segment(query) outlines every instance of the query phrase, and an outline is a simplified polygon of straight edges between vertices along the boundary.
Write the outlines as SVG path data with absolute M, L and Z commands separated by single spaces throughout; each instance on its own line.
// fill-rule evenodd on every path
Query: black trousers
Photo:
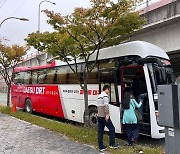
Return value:
M 100 149 L 104 148 L 103 139 L 105 125 L 109 130 L 109 145 L 112 146 L 115 144 L 115 128 L 110 118 L 109 119 L 106 123 L 105 117 L 98 117 L 98 141 L 99 149 Z

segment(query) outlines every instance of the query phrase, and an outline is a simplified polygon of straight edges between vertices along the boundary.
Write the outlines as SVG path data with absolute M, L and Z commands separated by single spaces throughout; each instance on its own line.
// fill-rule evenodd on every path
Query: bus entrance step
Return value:
M 142 114 L 144 115 L 148 115 L 150 114 L 146 112 L 144 113 Z
M 143 125 L 150 126 L 150 123 L 143 122 L 139 122 L 139 125 Z

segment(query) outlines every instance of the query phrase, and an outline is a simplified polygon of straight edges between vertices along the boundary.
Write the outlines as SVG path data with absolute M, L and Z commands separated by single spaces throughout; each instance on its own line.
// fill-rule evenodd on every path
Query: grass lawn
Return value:
M 58 135 L 64 135 L 68 137 L 69 139 L 77 141 L 81 143 L 88 144 L 93 146 L 97 148 L 97 130 L 92 128 L 85 128 L 81 126 L 77 125 L 70 124 L 57 121 L 58 120 L 47 119 L 43 117 L 31 114 L 26 113 L 22 111 L 17 110 L 15 113 L 12 113 L 10 108 L 4 106 L 0 106 L 0 112 L 17 118 L 31 123 L 45 128 L 56 132 L 60 134 Z M 107 152 L 114 154 L 135 154 L 140 152 L 138 151 L 143 151 L 144 153 L 145 154 L 160 154 L 162 150 L 162 147 L 151 147 L 148 145 L 136 145 L 132 147 L 126 146 L 125 145 L 126 141 L 120 139 L 116 139 L 116 142 L 120 144 L 120 148 L 117 150 L 112 150 L 108 148 Z M 105 133 L 104 137 L 104 141 L 105 145 L 108 145 L 108 137 Z

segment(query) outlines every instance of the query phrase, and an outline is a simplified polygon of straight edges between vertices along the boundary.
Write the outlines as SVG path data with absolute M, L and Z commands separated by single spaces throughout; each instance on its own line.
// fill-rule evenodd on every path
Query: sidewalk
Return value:
M 7 93 L 0 93 L 0 105 L 6 105 L 7 103 Z
M 87 145 L 81 144 L 74 141 L 71 141 L 67 138 L 56 133 L 43 128 L 21 120 L 15 118 L 4 114 L 0 113 L 0 154 L 98 154 L 99 152 L 94 148 Z

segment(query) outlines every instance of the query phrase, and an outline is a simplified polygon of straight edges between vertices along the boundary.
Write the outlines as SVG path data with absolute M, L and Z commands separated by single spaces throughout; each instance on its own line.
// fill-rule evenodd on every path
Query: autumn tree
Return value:
M 85 126 L 89 125 L 88 98 L 88 89 L 87 87 L 88 75 L 95 67 L 97 63 L 99 52 L 101 48 L 114 45 L 118 42 L 118 44 L 120 43 L 119 38 L 128 34 L 132 33 L 136 30 L 140 29 L 145 22 L 138 13 L 134 11 L 135 1 L 133 0 L 122 0 L 117 3 L 115 3 L 109 0 L 91 0 L 91 8 L 76 8 L 72 14 L 63 17 L 60 13 L 55 13 L 51 11 L 46 10 L 44 11 L 49 18 L 48 23 L 53 26 L 55 32 L 33 33 L 29 34 L 26 40 L 29 45 L 40 51 L 45 51 L 50 53 L 58 59 L 65 61 L 76 75 L 78 82 L 79 80 L 80 87 L 84 90 L 85 110 Z M 82 75 L 78 74 L 78 67 L 77 63 L 80 58 L 85 64 L 82 73 Z M 89 66 L 89 60 L 92 55 L 95 55 L 94 64 Z M 70 61 L 74 63 L 74 65 L 70 65 Z
M 22 56 L 26 54 L 26 52 L 27 48 L 21 46 L 15 45 L 10 46 L 4 45 L 1 42 L 0 45 L 0 66 L 1 66 L 0 70 L 0 74 L 3 78 L 8 88 L 7 95 L 7 106 L 10 106 L 10 94 L 11 82 L 12 74 L 13 70 L 16 66 L 22 59 Z

